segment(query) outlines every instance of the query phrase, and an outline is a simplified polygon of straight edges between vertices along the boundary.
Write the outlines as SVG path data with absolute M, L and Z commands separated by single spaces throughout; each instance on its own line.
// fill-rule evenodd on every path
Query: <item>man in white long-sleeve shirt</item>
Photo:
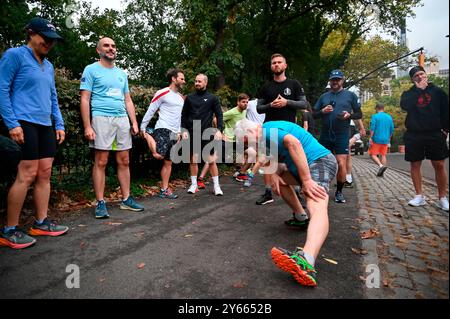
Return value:
M 161 176 L 162 182 L 159 197 L 173 199 L 179 197 L 170 191 L 168 187 L 172 166 L 172 161 L 170 157 L 171 148 L 179 141 L 180 137 L 181 114 L 184 102 L 184 98 L 179 92 L 185 84 L 184 72 L 179 69 L 170 69 L 167 73 L 167 78 L 169 86 L 156 92 L 156 93 L 142 121 L 140 128 L 142 136 L 146 139 L 153 157 L 164 161 L 161 171 Z M 154 130 L 150 135 L 146 130 L 151 119 L 159 109 L 159 117 Z

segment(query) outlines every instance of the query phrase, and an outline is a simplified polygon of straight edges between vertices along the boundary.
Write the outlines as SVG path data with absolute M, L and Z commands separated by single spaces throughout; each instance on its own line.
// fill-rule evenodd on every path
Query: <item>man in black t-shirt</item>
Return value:
M 264 122 L 275 121 L 288 121 L 296 124 L 296 116 L 297 110 L 305 109 L 308 103 L 306 99 L 304 91 L 299 81 L 287 78 L 285 73 L 287 66 L 285 57 L 278 53 L 271 55 L 271 69 L 274 78 L 263 85 L 258 94 L 258 99 L 257 112 L 266 114 Z M 264 177 L 265 189 L 265 193 L 257 200 L 256 204 L 261 205 L 273 202 L 271 187 L 271 176 L 265 173 Z M 299 196 L 299 189 L 296 189 L 297 196 Z M 303 216 L 306 213 L 302 212 Z

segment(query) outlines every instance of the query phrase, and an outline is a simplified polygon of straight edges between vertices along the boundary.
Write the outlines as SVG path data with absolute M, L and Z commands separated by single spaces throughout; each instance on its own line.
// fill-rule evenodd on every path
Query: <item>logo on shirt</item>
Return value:
M 106 93 L 107 96 L 113 97 L 113 96 L 117 97 L 121 97 L 122 95 L 122 91 L 121 89 L 113 88 L 109 88 L 109 89 Z
M 427 106 L 431 103 L 432 98 L 430 94 L 426 93 L 420 95 L 417 102 L 417 106 L 420 108 L 423 108 Z
M 290 96 L 291 94 L 291 89 L 289 88 L 285 88 L 283 93 L 284 93 L 285 96 Z
M 119 79 L 119 82 L 123 83 L 124 81 L 122 77 L 117 78 Z
M 80 83 L 84 83 L 86 81 L 85 77 L 82 77 L 80 81 L 82 82 Z
M 208 99 L 204 99 L 204 100 L 206 103 Z

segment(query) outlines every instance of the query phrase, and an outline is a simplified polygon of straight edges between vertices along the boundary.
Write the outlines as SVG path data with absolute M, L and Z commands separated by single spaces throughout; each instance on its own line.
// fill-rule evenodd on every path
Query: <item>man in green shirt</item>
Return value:
M 237 106 L 223 113 L 223 119 L 225 130 L 224 128 L 225 141 L 234 142 L 235 138 L 234 129 L 238 121 L 246 118 L 246 111 L 249 99 L 248 95 L 242 92 L 238 97 Z

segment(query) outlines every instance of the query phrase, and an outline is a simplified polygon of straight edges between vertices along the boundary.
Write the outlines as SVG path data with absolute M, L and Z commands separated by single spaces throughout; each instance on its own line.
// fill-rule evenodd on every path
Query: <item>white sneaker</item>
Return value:
M 233 173 L 233 178 L 237 177 L 240 173 L 239 169 L 238 171 L 235 171 L 234 175 Z
M 441 198 L 440 198 L 437 204 L 438 207 L 445 211 L 449 211 L 449 202 L 447 198 L 448 197 L 443 197 Z
M 223 193 L 219 185 L 215 185 L 214 188 L 214 192 L 215 196 L 223 196 Z
M 200 190 L 198 190 L 198 185 L 196 184 L 191 184 L 187 192 L 191 194 L 195 194 L 196 193 Z
M 408 202 L 408 205 L 416 207 L 422 206 L 426 205 L 425 199 L 423 195 L 416 195 L 413 199 Z

